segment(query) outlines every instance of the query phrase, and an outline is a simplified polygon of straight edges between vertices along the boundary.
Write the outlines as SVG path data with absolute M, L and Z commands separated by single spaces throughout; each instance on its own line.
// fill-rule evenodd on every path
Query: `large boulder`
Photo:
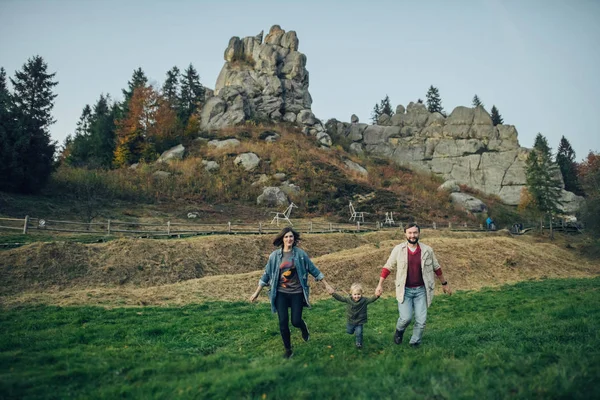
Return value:
M 161 162 L 167 162 L 173 160 L 182 160 L 184 156 L 185 151 L 185 147 L 180 144 L 162 153 L 158 160 L 156 161 Z
M 260 158 L 254 153 L 250 152 L 248 153 L 244 153 L 237 156 L 234 160 L 234 165 L 240 165 L 247 171 L 252 171 L 257 168 L 260 162 Z
M 287 196 L 283 190 L 278 187 L 265 187 L 262 194 L 257 197 L 257 205 L 262 205 L 270 207 L 276 207 L 287 206 L 289 203 Z
M 487 207 L 481 200 L 470 195 L 465 193 L 451 193 L 450 196 L 452 202 L 459 207 L 471 213 L 480 213 L 487 212 Z

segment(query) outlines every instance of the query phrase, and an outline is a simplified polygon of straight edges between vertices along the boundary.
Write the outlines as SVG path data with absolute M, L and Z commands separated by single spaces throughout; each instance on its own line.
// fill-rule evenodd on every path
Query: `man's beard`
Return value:
M 413 245 L 418 243 L 419 239 L 420 238 L 415 238 L 413 239 L 407 239 L 407 240 L 410 244 L 414 244 Z

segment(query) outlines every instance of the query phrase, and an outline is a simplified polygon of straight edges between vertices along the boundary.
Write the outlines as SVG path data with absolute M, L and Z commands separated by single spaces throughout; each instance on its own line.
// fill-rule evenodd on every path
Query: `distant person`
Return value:
M 277 312 L 279 319 L 279 327 L 285 350 L 284 357 L 289 358 L 293 355 L 288 310 L 291 309 L 291 318 L 293 326 L 300 329 L 304 341 L 308 341 L 310 337 L 309 329 L 302 317 L 302 313 L 305 306 L 310 308 L 309 295 L 308 274 L 312 275 L 316 281 L 321 281 L 326 285 L 326 289 L 330 288 L 329 284 L 324 280 L 324 276 L 311 260 L 305 251 L 297 247 L 301 235 L 290 227 L 286 227 L 274 238 L 273 245 L 280 248 L 273 251 L 270 255 L 263 274 L 259 281 L 257 289 L 250 297 L 250 302 L 254 302 L 264 286 L 269 286 L 269 297 L 273 314 Z
M 355 344 L 358 349 L 361 349 L 363 345 L 363 326 L 367 321 L 367 305 L 377 300 L 380 296 L 376 296 L 368 298 L 363 296 L 363 289 L 362 285 L 358 283 L 354 283 L 351 287 L 349 296 L 343 296 L 335 292 L 333 288 L 329 286 L 327 290 L 335 299 L 341 302 L 347 303 L 347 307 L 346 311 L 347 315 L 347 319 L 346 332 L 349 334 L 355 334 Z
M 490 217 L 489 216 L 486 220 L 486 224 L 487 230 L 492 230 L 492 226 L 494 225 L 494 222 L 492 218 Z
M 415 321 L 412 336 L 409 342 L 411 346 L 416 347 L 420 345 L 427 318 L 427 310 L 431 303 L 434 295 L 434 273 L 441 282 L 443 290 L 446 294 L 453 294 L 450 286 L 444 275 L 431 247 L 419 243 L 420 227 L 415 223 L 410 223 L 404 229 L 407 241 L 395 246 L 382 270 L 378 285 L 375 292 L 376 297 L 383 293 L 383 282 L 394 268 L 397 268 L 396 281 L 396 296 L 398 303 L 399 317 L 397 321 L 394 341 L 397 345 L 402 342 L 404 333 L 414 316 Z

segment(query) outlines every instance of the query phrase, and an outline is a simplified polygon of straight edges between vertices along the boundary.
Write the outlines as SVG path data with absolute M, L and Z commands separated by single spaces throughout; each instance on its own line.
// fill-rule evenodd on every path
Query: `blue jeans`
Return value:
M 413 328 L 413 333 L 409 344 L 420 344 L 424 329 L 425 329 L 427 314 L 427 306 L 426 291 L 424 285 L 416 288 L 405 287 L 404 303 L 398 303 L 399 314 L 396 329 L 400 331 L 404 331 L 411 321 L 414 313 L 415 322 Z
M 347 324 L 347 333 L 350 334 L 354 334 L 355 332 L 356 338 L 356 344 L 358 344 L 362 345 L 363 339 L 363 325 L 361 324 L 356 325 L 348 323 Z

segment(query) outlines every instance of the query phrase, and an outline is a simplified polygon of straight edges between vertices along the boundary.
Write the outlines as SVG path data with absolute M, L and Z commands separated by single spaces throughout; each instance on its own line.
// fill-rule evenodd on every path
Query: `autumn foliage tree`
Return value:
M 158 111 L 160 106 L 159 101 L 159 96 L 152 86 L 139 86 L 134 89 L 131 97 L 128 103 L 127 112 L 122 119 L 117 121 L 116 138 L 116 145 L 113 162 L 116 167 L 123 167 L 141 161 L 151 161 L 157 158 L 156 150 L 154 146 L 155 132 Z
M 600 153 L 594 152 L 589 152 L 587 158 L 578 166 L 579 180 L 582 186 L 586 196 L 585 207 L 583 213 L 583 218 L 588 229 L 595 234 L 596 237 L 600 237 Z

